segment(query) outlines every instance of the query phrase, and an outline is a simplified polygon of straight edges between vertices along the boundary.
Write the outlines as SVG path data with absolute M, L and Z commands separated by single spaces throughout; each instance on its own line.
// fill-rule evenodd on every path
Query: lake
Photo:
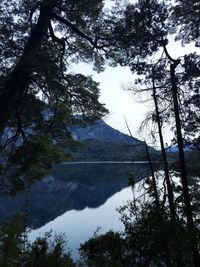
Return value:
M 99 228 L 99 233 L 103 233 L 111 229 L 116 230 L 123 230 L 123 225 L 120 221 L 118 212 L 116 211 L 116 207 L 118 207 L 128 200 L 132 199 L 132 192 L 130 188 L 125 188 L 108 199 L 105 203 L 100 206 L 96 208 L 91 208 L 85 207 L 82 211 L 72 210 L 66 212 L 52 221 L 46 224 L 42 227 L 38 229 L 34 230 L 30 233 L 30 239 L 33 240 L 38 236 L 48 231 L 52 230 L 57 233 L 64 233 L 67 237 L 68 242 L 68 246 L 72 251 L 72 257 L 77 260 L 78 256 L 78 251 L 79 245 L 87 240 L 93 235 L 95 231 Z
M 84 242 L 93 235 L 96 230 L 100 228 L 99 233 L 103 233 L 109 230 L 122 230 L 123 226 L 119 219 L 119 214 L 115 209 L 127 201 L 133 199 L 133 194 L 131 189 L 128 185 L 128 180 L 130 172 L 137 182 L 148 174 L 148 164 L 141 162 L 134 163 L 130 162 L 97 162 L 89 163 L 83 162 L 81 163 L 63 163 L 54 167 L 52 174 L 46 177 L 32 186 L 29 194 L 28 217 L 28 226 L 32 229 L 29 235 L 30 240 L 34 240 L 37 236 L 42 235 L 46 232 L 51 230 L 57 233 L 65 233 L 68 241 L 68 246 L 72 251 L 72 255 L 74 259 L 78 259 L 78 250 L 79 244 Z M 6 196 L 0 196 L 1 200 L 0 215 L 2 219 L 8 219 L 18 212 L 22 212 L 25 210 L 26 196 L 24 192 L 14 197 Z

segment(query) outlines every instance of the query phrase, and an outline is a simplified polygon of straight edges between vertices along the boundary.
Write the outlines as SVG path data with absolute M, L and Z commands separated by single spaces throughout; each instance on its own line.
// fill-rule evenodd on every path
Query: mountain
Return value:
M 170 147 L 167 149 L 167 152 L 176 153 L 178 152 L 178 145 L 174 145 Z M 184 147 L 184 151 L 187 152 L 191 151 L 194 146 L 192 145 L 187 145 L 185 146 Z
M 84 127 L 77 126 L 69 127 L 75 139 L 79 141 L 83 144 L 83 147 L 81 148 L 73 155 L 75 160 L 80 161 L 116 161 L 129 161 L 146 160 L 146 152 L 144 142 L 123 133 L 113 128 L 107 124 L 102 120 L 98 120 L 95 124 Z M 149 147 L 150 152 L 154 158 L 158 153 L 153 147 Z
M 142 142 L 139 140 L 123 133 L 113 128 L 107 124 L 102 120 L 97 120 L 95 124 L 89 126 L 83 127 L 74 126 L 70 128 L 73 134 L 76 139 L 82 141 L 94 139 L 92 140 L 98 140 L 108 142 L 118 143 L 129 144 L 138 144 Z
M 76 125 L 71 126 L 68 128 L 71 132 L 74 138 L 82 144 L 76 153 L 67 150 L 66 148 L 66 153 L 72 154 L 73 160 L 78 161 L 131 161 L 146 160 L 146 152 L 144 142 L 132 137 L 117 130 L 113 128 L 107 124 L 102 120 L 98 120 L 93 124 L 83 127 Z M 3 137 L 3 143 L 10 137 L 13 135 L 14 129 L 10 128 L 6 128 L 5 133 Z M 153 158 L 158 152 L 153 148 L 149 146 L 149 150 Z M 22 140 L 20 138 L 15 145 L 20 145 Z M 45 116 L 49 115 L 48 111 Z M 82 118 L 78 118 L 79 122 Z M 32 129 L 26 129 L 30 131 Z

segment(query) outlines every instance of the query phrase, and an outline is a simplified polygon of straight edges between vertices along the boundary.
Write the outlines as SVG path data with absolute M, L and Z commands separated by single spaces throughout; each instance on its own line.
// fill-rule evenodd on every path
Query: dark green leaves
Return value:
M 180 28 L 178 32 L 177 39 L 182 41 L 182 43 L 186 43 L 195 42 L 195 44 L 198 48 L 200 45 L 200 4 L 199 0 L 189 0 L 191 1 L 183 0 L 175 0 L 175 5 L 171 7 L 173 23 L 180 26 Z

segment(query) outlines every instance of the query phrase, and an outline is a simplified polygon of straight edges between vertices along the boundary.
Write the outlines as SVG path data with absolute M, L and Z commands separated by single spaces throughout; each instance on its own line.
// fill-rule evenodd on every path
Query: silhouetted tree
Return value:
M 143 77 L 148 77 L 154 63 L 151 56 L 156 54 L 159 50 L 163 49 L 164 65 L 164 72 L 161 72 L 158 82 L 162 83 L 167 90 L 165 94 L 170 96 L 171 102 L 168 111 L 168 117 L 173 116 L 175 122 L 174 126 L 179 152 L 179 156 L 181 179 L 188 229 L 189 229 L 194 260 L 194 266 L 200 266 L 200 260 L 196 235 L 196 229 L 194 224 L 191 203 L 191 199 L 189 191 L 184 152 L 184 145 L 182 133 L 184 128 L 184 124 L 181 118 L 183 112 L 189 114 L 182 104 L 184 97 L 190 102 L 191 98 L 187 98 L 187 93 L 188 85 L 183 90 L 183 94 L 181 91 L 183 87 L 181 87 L 184 75 L 176 72 L 181 62 L 181 58 L 173 59 L 168 52 L 167 48 L 168 40 L 168 35 L 172 33 L 178 32 L 177 38 L 180 38 L 184 31 L 187 35 L 187 41 L 196 41 L 200 34 L 196 31 L 199 20 L 192 20 L 187 26 L 186 21 L 178 10 L 187 12 L 186 4 L 185 1 L 177 1 L 176 9 L 169 9 L 165 2 L 161 2 L 156 0 L 140 0 L 135 3 L 130 3 L 125 6 L 122 11 L 116 10 L 118 17 L 116 24 L 116 32 L 114 32 L 117 40 L 117 44 L 121 47 L 120 52 L 111 50 L 110 55 L 114 61 L 124 66 L 130 66 L 130 69 Z M 199 4 L 195 2 L 197 4 L 190 8 L 193 11 L 195 19 Z M 179 18 L 180 25 L 182 25 L 180 31 L 177 27 L 175 18 Z M 192 95 L 196 94 L 196 87 L 190 86 L 192 90 Z M 194 27 L 191 35 L 189 37 L 189 28 Z M 196 56 L 195 65 L 199 63 L 199 56 Z M 195 84 L 199 78 L 199 73 L 195 78 Z M 185 83 L 191 84 L 188 78 Z M 181 2 L 184 2 L 184 7 L 181 7 Z M 186 16 L 188 21 L 191 16 Z M 184 68 L 186 68 L 186 61 L 182 64 L 185 64 Z M 165 91 L 160 90 L 159 94 Z M 191 54 L 189 57 L 195 58 Z M 194 67 L 196 71 L 199 67 Z M 180 98 L 181 94 L 183 98 Z

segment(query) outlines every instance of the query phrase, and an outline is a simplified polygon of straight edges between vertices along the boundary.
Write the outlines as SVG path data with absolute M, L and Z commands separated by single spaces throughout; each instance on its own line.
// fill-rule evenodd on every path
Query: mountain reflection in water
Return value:
M 58 219 L 63 221 L 65 217 L 69 220 L 71 214 L 78 214 L 78 211 L 83 210 L 90 210 L 90 216 L 91 214 L 91 210 L 103 205 L 111 196 L 128 186 L 128 177 L 131 172 L 137 182 L 147 175 L 148 171 L 148 164 L 135 164 L 125 163 L 117 164 L 113 163 L 105 164 L 92 163 L 88 164 L 75 164 L 60 164 L 54 167 L 52 174 L 44 178 L 40 181 L 34 184 L 31 188 L 29 197 L 28 218 L 28 226 L 34 229 L 39 228 L 59 217 Z M 20 212 L 23 212 L 25 208 L 25 193 L 22 193 L 14 197 L 3 195 L 0 196 L 0 215 L 1 221 L 7 219 Z M 90 221 L 86 223 L 87 218 L 84 219 L 79 216 L 75 220 L 82 220 L 90 227 Z M 109 209 L 115 209 L 117 205 L 114 199 L 113 206 Z M 102 214 L 99 216 L 108 216 L 108 214 Z M 74 226 L 75 227 L 76 223 L 74 220 Z M 87 213 L 84 216 L 88 217 Z
M 28 225 L 32 228 L 38 228 L 59 216 L 67 211 L 74 210 L 81 210 L 87 207 L 96 208 L 103 204 L 108 198 L 128 185 L 128 177 L 131 172 L 137 181 L 146 176 L 148 171 L 148 164 L 131 164 L 127 163 L 121 164 L 102 164 L 92 163 L 90 164 L 58 164 L 53 170 L 52 174 L 44 178 L 40 181 L 34 184 L 30 190 L 29 203 Z M 19 212 L 23 212 L 25 207 L 25 193 L 22 193 L 14 197 L 3 195 L 0 196 L 0 218 L 3 220 L 8 218 Z

